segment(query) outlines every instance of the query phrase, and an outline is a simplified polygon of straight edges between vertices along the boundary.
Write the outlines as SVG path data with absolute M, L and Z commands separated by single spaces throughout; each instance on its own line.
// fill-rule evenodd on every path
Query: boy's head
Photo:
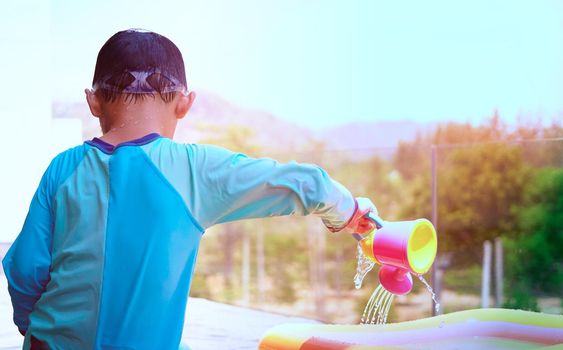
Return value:
M 86 91 L 87 99 L 93 114 L 101 119 L 105 116 L 102 110 L 113 107 L 118 108 L 125 104 L 154 105 L 168 105 L 174 102 L 187 103 L 186 113 L 195 97 L 193 93 L 188 94 L 184 64 L 181 52 L 174 43 L 162 35 L 148 31 L 136 29 L 129 29 L 117 33 L 108 39 L 98 53 L 91 90 Z
M 114 100 L 121 94 L 126 94 L 134 99 L 143 98 L 152 94 L 159 94 L 166 102 L 173 98 L 174 93 L 185 93 L 187 89 L 186 77 L 183 59 L 181 53 L 174 43 L 167 38 L 157 33 L 141 30 L 131 29 L 118 32 L 108 39 L 99 51 L 92 84 L 94 91 L 99 92 L 102 98 L 109 101 Z

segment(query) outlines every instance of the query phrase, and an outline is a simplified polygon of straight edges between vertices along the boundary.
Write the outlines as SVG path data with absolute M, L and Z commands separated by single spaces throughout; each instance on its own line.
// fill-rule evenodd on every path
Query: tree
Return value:
M 563 256 L 560 251 L 563 246 L 563 185 L 563 168 L 545 168 L 536 171 L 533 180 L 529 182 L 524 192 L 524 199 L 522 205 L 517 210 L 517 220 L 519 235 L 508 242 L 506 260 L 508 289 L 506 306 L 514 308 L 529 308 L 534 309 L 536 295 L 548 294 L 560 296 L 563 285 Z
M 513 209 L 513 205 L 520 203 L 524 186 L 529 177 L 529 170 L 523 162 L 519 148 L 511 145 L 495 144 L 486 144 L 453 150 L 440 174 L 439 187 L 439 223 L 441 231 L 446 233 L 442 242 L 448 250 L 460 248 L 480 247 L 482 242 L 514 231 L 515 227 L 515 217 Z
M 494 116 L 486 126 L 474 127 L 467 124 L 447 124 L 438 128 L 434 134 L 426 139 L 447 143 L 438 145 L 438 218 L 439 247 L 440 251 L 465 252 L 456 256 L 456 262 L 461 263 L 474 261 L 474 256 L 478 256 L 483 241 L 514 232 L 515 226 L 515 217 L 513 206 L 521 203 L 523 188 L 529 177 L 529 169 L 522 158 L 521 147 L 492 141 L 496 138 L 507 140 L 509 135 L 502 123 Z M 431 211 L 430 175 L 428 170 L 423 172 L 412 180 L 403 210 L 403 217 L 430 217 Z M 482 142 L 477 144 L 464 144 L 465 141 Z M 452 141 L 458 144 L 449 145 Z
M 429 142 L 425 141 L 419 133 L 413 142 L 400 142 L 394 157 L 393 160 L 393 164 L 404 180 L 408 181 L 412 181 L 424 174 L 429 173 L 430 169 L 430 151 L 431 153 Z

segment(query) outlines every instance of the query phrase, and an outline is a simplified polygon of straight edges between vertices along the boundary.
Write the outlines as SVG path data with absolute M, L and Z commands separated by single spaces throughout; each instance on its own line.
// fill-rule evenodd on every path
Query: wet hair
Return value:
M 96 93 L 107 102 L 113 102 L 123 96 L 125 100 L 134 101 L 148 97 L 154 98 L 157 92 L 165 102 L 171 101 L 179 91 L 186 91 L 187 87 L 184 63 L 181 53 L 175 44 L 167 38 L 159 34 L 149 31 L 137 29 L 129 29 L 118 32 L 108 39 L 98 53 L 92 85 Z M 144 78 L 149 88 L 142 91 L 131 92 L 131 85 L 136 80 L 137 72 L 145 72 Z

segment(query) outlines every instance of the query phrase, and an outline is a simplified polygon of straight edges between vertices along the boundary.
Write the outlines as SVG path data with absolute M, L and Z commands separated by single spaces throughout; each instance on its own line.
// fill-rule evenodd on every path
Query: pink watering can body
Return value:
M 367 217 L 374 222 L 377 228 L 365 236 L 354 234 L 360 245 L 365 256 L 382 266 L 379 271 L 379 279 L 384 288 L 394 294 L 401 295 L 409 293 L 412 289 L 413 283 L 411 273 L 421 275 L 427 272 L 434 261 L 437 251 L 437 237 L 435 229 L 431 222 L 426 219 L 419 219 L 408 221 L 387 222 L 373 213 L 368 213 Z

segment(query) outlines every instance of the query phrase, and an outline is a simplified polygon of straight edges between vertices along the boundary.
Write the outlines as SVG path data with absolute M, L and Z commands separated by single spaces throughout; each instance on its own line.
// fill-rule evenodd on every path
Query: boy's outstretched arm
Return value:
M 8 282 L 8 288 L 14 310 L 13 320 L 21 334 L 25 335 L 29 324 L 29 316 L 34 305 L 41 295 L 50 278 L 49 271 L 51 260 L 52 224 L 51 201 L 49 186 L 48 170 L 43 177 L 33 198 L 21 232 L 8 251 L 2 262 L 4 271 Z
M 358 203 L 349 191 L 343 186 L 329 177 L 327 173 L 318 166 L 293 162 L 283 164 L 268 158 L 255 159 L 214 146 L 206 145 L 190 145 L 192 162 L 192 210 L 204 228 L 220 223 L 243 219 L 296 214 L 301 215 L 315 214 L 321 217 L 325 225 L 332 231 L 338 231 L 348 226 L 358 212 Z M 376 210 L 372 204 L 372 208 L 359 208 L 363 210 Z

